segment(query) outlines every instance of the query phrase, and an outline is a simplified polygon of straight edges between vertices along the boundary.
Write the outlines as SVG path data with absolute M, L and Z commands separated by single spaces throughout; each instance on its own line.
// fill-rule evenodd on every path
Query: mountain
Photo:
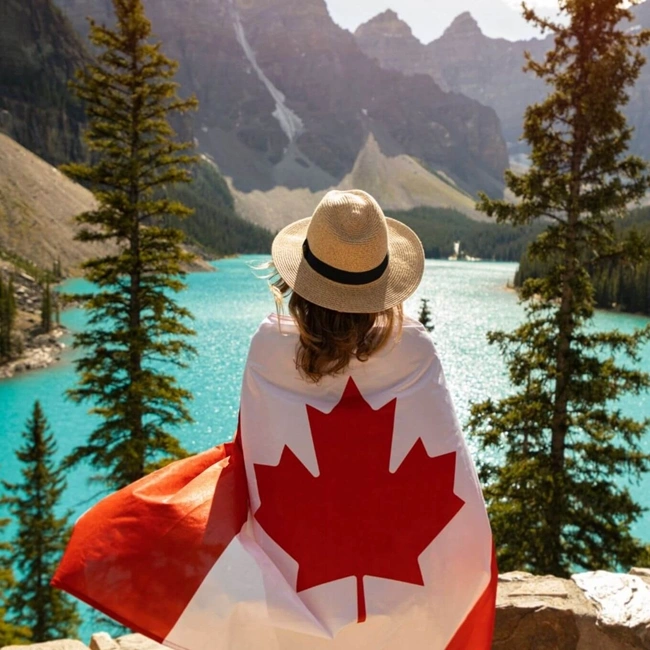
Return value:
M 462 93 L 494 109 L 499 116 L 510 153 L 525 152 L 525 145 L 519 142 L 525 109 L 529 104 L 542 100 L 547 92 L 545 84 L 531 74 L 523 72 L 524 52 L 529 51 L 535 60 L 541 60 L 554 43 L 552 38 L 513 41 L 487 37 L 471 13 L 465 12 L 457 16 L 441 37 L 425 45 L 414 38 L 408 25 L 393 12 L 384 12 L 359 27 L 355 33 L 356 40 L 362 50 L 387 70 L 397 70 L 409 75 L 427 74 L 442 87 L 454 92 Z M 646 66 L 632 91 L 626 112 L 631 125 L 635 127 L 631 151 L 650 158 L 650 66 Z M 635 22 L 628 28 L 650 27 L 650 3 L 646 2 L 635 8 Z
M 434 173 L 426 169 L 414 158 L 403 154 L 392 157 L 383 155 L 375 138 L 370 134 L 352 169 L 334 189 L 344 190 L 360 188 L 371 193 L 385 210 L 409 210 L 422 206 L 434 208 L 450 208 L 449 215 L 460 213 L 477 220 L 486 220 L 485 215 L 475 210 L 475 200 L 440 173 Z M 307 188 L 290 188 L 279 186 L 267 191 L 241 192 L 231 185 L 237 212 L 247 219 L 275 231 L 298 219 L 310 216 L 318 202 L 325 196 L 327 190 L 312 191 Z
M 99 254 L 106 249 L 95 244 L 73 241 L 77 228 L 74 218 L 77 214 L 92 209 L 95 205 L 94 197 L 88 190 L 73 182 L 51 165 L 5 135 L 0 134 L 0 251 L 18 256 L 41 268 L 50 269 L 56 260 L 60 260 L 63 272 L 67 274 L 85 259 Z
M 471 11 L 481 25 L 485 33 L 494 38 L 505 38 L 513 40 L 531 38 L 540 34 L 537 29 L 527 23 L 521 15 L 519 0 L 455 0 L 451 2 L 444 0 L 362 0 L 355 2 L 348 0 L 326 0 L 334 21 L 353 32 L 358 26 L 368 21 L 380 7 L 391 7 L 399 11 L 403 18 L 413 28 L 416 38 L 425 43 L 441 36 L 444 29 L 457 15 L 466 11 Z M 553 13 L 548 6 L 556 0 L 528 0 L 527 4 L 531 6 L 546 5 L 543 13 Z
M 50 269 L 55 260 L 60 260 L 64 274 L 75 273 L 82 262 L 90 257 L 105 253 L 111 246 L 74 241 L 74 237 L 78 229 L 74 216 L 94 208 L 96 204 L 93 196 L 87 189 L 72 181 L 55 168 L 7 136 L 0 134 L 0 256 L 18 257 L 42 269 Z M 194 183 L 171 190 L 172 197 L 183 201 L 195 210 L 195 214 L 183 221 L 180 226 L 189 236 L 189 243 L 199 243 L 202 250 L 217 255 L 227 255 L 242 252 L 266 253 L 270 251 L 271 232 L 245 221 L 233 211 L 234 200 L 218 171 L 211 161 L 204 159 L 194 168 Z M 213 270 L 203 260 L 197 259 L 188 270 Z
M 0 234 L 0 248 L 39 264 L 48 265 L 59 256 L 68 267 L 77 266 L 93 249 L 72 241 L 74 228 L 70 217 L 93 206 L 92 194 L 69 181 L 47 163 L 57 164 L 87 157 L 81 135 L 86 122 L 83 108 L 70 93 L 67 84 L 77 69 L 89 60 L 89 55 L 72 25 L 51 0 L 1 0 L 0 14 L 0 130 L 45 160 L 31 155 L 8 138 L 2 137 L 1 193 L 0 200 L 3 230 Z M 271 233 L 240 218 L 234 211 L 234 200 L 218 168 L 205 155 L 194 171 L 194 181 L 189 185 L 170 189 L 170 194 L 195 210 L 195 214 L 177 225 L 208 253 L 217 256 L 244 252 L 266 252 L 270 249 Z M 101 5 L 107 10 L 113 3 Z M 191 127 L 184 126 L 191 135 Z M 52 213 L 48 222 L 48 208 Z
M 423 168 L 449 177 L 459 188 L 472 194 L 482 188 L 494 196 L 503 193 L 502 174 L 507 165 L 507 153 L 495 112 L 460 94 L 445 92 L 428 76 L 413 77 L 385 69 L 362 53 L 352 34 L 334 25 L 323 0 L 155 0 L 145 0 L 146 9 L 167 54 L 180 62 L 178 77 L 183 93 L 195 92 L 201 105 L 194 122 L 194 133 L 201 151 L 211 156 L 239 192 L 269 191 L 278 186 L 317 192 L 336 185 L 350 174 L 371 133 L 385 156 L 409 155 L 422 163 Z M 86 29 L 83 17 L 89 14 L 100 20 L 109 20 L 110 3 L 105 0 L 56 0 L 80 32 Z
M 266 224 L 262 227 L 243 219 L 235 210 L 235 200 L 225 180 L 212 160 L 203 154 L 192 170 L 193 181 L 188 184 L 180 184 L 168 190 L 169 198 L 180 201 L 195 212 L 183 220 L 173 220 L 170 224 L 186 233 L 188 240 L 197 244 L 206 252 L 215 256 L 225 256 L 234 254 L 263 253 L 270 253 L 273 235 Z
M 493 108 L 499 116 L 505 138 L 512 151 L 521 135 L 523 115 L 526 105 L 543 98 L 544 86 L 535 78 L 523 73 L 524 52 L 529 50 L 535 58 L 540 58 L 551 46 L 551 39 L 510 42 L 504 39 L 496 39 L 485 36 L 474 17 L 467 11 L 456 17 L 440 38 L 426 45 L 422 44 L 410 34 L 410 28 L 393 12 L 385 12 L 356 29 L 355 37 L 362 50 L 385 68 L 400 71 L 406 74 L 428 74 L 442 87 L 464 94 Z
M 87 56 L 81 41 L 70 24 L 50 0 L 3 0 L 0 4 L 0 111 L 0 131 L 6 133 L 53 165 L 83 157 L 84 151 L 81 134 L 85 119 L 82 107 L 73 97 L 66 83 L 73 77 L 74 70 L 83 64 Z
M 362 51 L 372 58 L 377 60 L 383 68 L 401 72 L 410 75 L 423 74 L 431 76 L 442 89 L 448 91 L 449 87 L 444 79 L 443 70 L 427 49 L 414 35 L 410 26 L 393 10 L 389 9 L 358 27 L 354 34 L 357 42 Z

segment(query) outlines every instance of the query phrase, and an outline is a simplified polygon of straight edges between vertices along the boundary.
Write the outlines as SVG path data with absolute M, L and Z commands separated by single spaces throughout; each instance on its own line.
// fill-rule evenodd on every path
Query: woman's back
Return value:
M 476 473 L 462 436 L 434 346 L 422 325 L 402 317 L 402 302 L 417 289 L 424 267 L 424 254 L 417 236 L 405 225 L 385 217 L 372 196 L 356 191 L 328 193 L 312 217 L 287 226 L 273 241 L 273 261 L 280 278 L 273 288 L 277 299 L 290 295 L 290 317 L 269 316 L 253 337 L 243 379 L 237 442 L 178 462 L 105 499 L 79 521 L 55 583 L 131 627 L 135 627 L 174 648 L 188 650 L 490 650 L 497 582 L 491 533 Z
M 256 638 L 267 638 L 264 648 L 431 648 L 446 648 L 481 596 L 492 588 L 492 541 L 480 489 L 453 410 L 438 357 L 427 333 L 418 323 L 407 319 L 387 345 L 364 362 L 353 360 L 345 372 L 313 382 L 305 381 L 294 364 L 299 332 L 291 319 L 271 316 L 262 323 L 251 344 L 242 393 L 240 429 L 248 483 L 251 515 L 240 536 L 242 554 L 236 560 L 249 564 L 245 574 L 259 578 L 268 610 L 261 618 L 255 604 L 262 594 L 252 591 L 250 601 L 239 600 L 231 605 L 250 615 L 247 625 L 239 632 L 237 648 L 254 646 Z M 490 617 L 493 605 L 490 601 L 475 614 Z M 469 647 L 481 650 L 481 626 L 474 626 L 479 635 Z M 492 631 L 483 627 L 485 640 Z

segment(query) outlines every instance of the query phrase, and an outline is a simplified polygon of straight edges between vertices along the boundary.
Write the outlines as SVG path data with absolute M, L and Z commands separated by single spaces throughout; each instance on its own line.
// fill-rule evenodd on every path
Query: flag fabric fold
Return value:
M 411 650 L 489 650 L 492 641 L 497 574 L 491 533 L 477 476 L 457 421 L 440 363 L 429 336 L 417 322 L 406 319 L 401 335 L 364 363 L 354 360 L 346 372 L 314 384 L 304 380 L 294 366 L 297 330 L 291 319 L 272 315 L 262 323 L 252 342 L 243 378 L 239 429 L 235 441 L 172 464 L 102 500 L 79 519 L 53 584 L 137 631 L 178 650 L 375 650 L 399 647 Z

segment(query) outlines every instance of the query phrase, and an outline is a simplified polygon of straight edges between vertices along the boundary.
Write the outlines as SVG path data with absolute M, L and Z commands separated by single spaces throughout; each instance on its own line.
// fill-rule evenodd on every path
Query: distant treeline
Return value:
M 172 225 L 181 229 L 187 236 L 190 241 L 198 244 L 217 257 L 236 254 L 270 253 L 271 243 L 273 236 L 271 232 L 245 220 L 236 214 L 232 195 L 225 181 L 213 164 L 203 160 L 193 168 L 194 180 L 188 184 L 179 185 L 168 191 L 169 198 L 176 199 L 195 211 L 193 215 L 184 220 L 168 219 L 167 225 Z
M 417 208 L 412 210 L 397 212 L 391 211 L 386 214 L 391 217 L 403 222 L 415 231 L 422 241 L 427 258 L 446 259 L 454 253 L 454 243 L 459 241 L 462 252 L 469 256 L 487 260 L 510 261 L 519 261 L 528 245 L 543 228 L 538 226 L 516 228 L 506 225 L 498 225 L 493 222 L 480 222 L 469 218 L 457 210 L 445 208 Z
M 591 277 L 594 285 L 596 304 L 599 308 L 614 309 L 634 313 L 650 314 L 650 263 L 633 265 L 609 262 L 591 270 Z M 644 207 L 636 210 L 620 222 L 618 230 L 622 235 L 633 230 L 650 240 L 650 207 Z M 547 265 L 541 261 L 532 261 L 523 253 L 514 281 L 515 286 L 520 287 L 526 279 L 542 276 L 546 271 Z

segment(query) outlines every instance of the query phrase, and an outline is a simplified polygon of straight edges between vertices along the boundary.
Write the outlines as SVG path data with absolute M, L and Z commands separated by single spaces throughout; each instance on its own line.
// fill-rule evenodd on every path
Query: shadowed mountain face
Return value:
M 524 53 L 527 49 L 536 58 L 540 58 L 551 46 L 551 40 L 510 41 L 486 37 L 473 17 L 467 12 L 458 16 L 439 39 L 424 45 L 412 36 L 408 27 L 394 12 L 384 12 L 356 30 L 355 36 L 360 48 L 386 68 L 397 70 L 410 75 L 421 73 L 427 74 L 443 87 L 466 95 L 494 108 L 500 118 L 505 138 L 511 149 L 521 135 L 524 110 L 527 105 L 543 98 L 544 86 L 533 75 L 523 73 Z M 405 34 L 405 26 L 410 34 Z
M 530 73 L 523 73 L 524 51 L 529 51 L 534 59 L 541 60 L 553 44 L 552 37 L 514 42 L 486 37 L 473 17 L 467 12 L 458 16 L 440 38 L 425 46 L 413 37 L 407 25 L 393 12 L 385 12 L 358 28 L 354 36 L 361 49 L 386 69 L 397 70 L 410 75 L 426 73 L 443 87 L 469 96 L 495 109 L 501 121 L 505 138 L 512 153 L 524 148 L 517 140 L 521 137 L 524 112 L 527 105 L 542 100 L 547 91 L 545 85 Z M 650 158 L 650 79 L 650 66 L 646 65 L 635 87 L 630 93 L 630 102 L 626 109 L 630 124 L 636 128 L 630 149 L 637 153 Z M 636 21 L 631 27 L 650 27 L 650 3 L 646 2 L 635 9 Z
M 70 24 L 49 0 L 2 0 L 0 6 L 0 129 L 26 146 L 49 162 L 55 164 L 83 157 L 81 132 L 85 119 L 82 107 L 76 102 L 66 84 L 85 59 L 84 47 Z
M 349 173 L 371 132 L 386 156 L 411 155 L 432 170 L 444 172 L 461 187 L 473 193 L 480 189 L 500 195 L 507 154 L 495 112 L 460 94 L 444 92 L 429 76 L 412 77 L 385 69 L 362 53 L 352 34 L 334 25 L 322 0 L 144 0 L 157 37 L 163 41 L 166 54 L 180 61 L 179 80 L 183 93 L 196 93 L 201 106 L 194 122 L 194 134 L 202 150 L 211 155 L 239 191 L 268 190 L 278 185 L 294 188 L 305 187 L 315 191 L 334 186 Z M 83 18 L 87 13 L 100 20 L 108 20 L 110 4 L 107 0 L 56 0 L 81 32 L 87 30 Z

